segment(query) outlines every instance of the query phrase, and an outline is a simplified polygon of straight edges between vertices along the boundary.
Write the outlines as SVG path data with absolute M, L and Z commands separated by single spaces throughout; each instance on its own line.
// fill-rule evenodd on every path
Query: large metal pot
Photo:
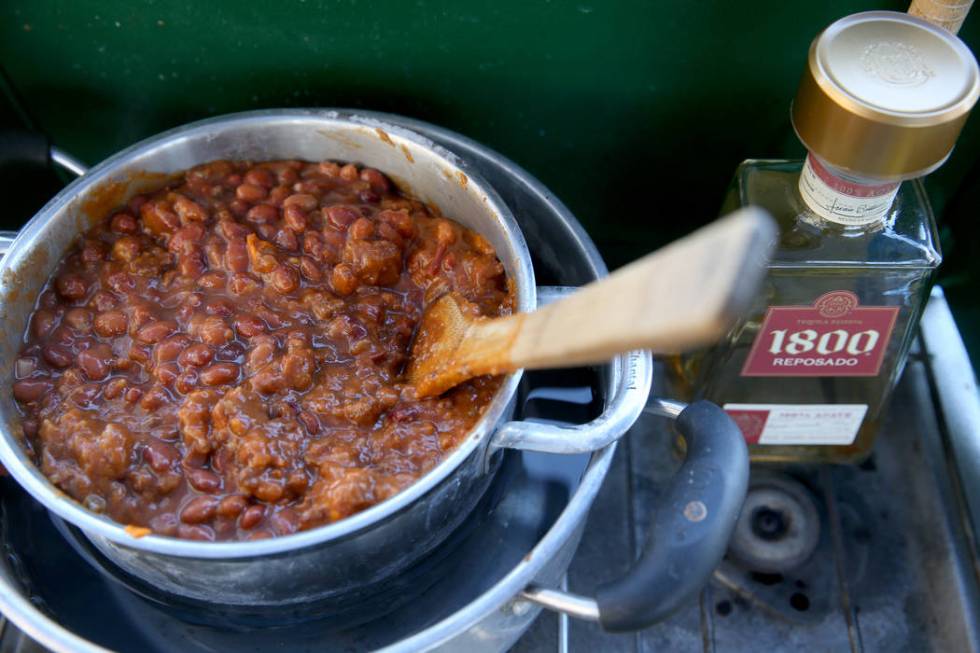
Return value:
M 615 405 L 598 421 L 577 431 L 509 420 L 520 373 L 509 375 L 481 420 L 457 449 L 419 481 L 395 497 L 340 522 L 285 537 L 255 542 L 202 543 L 152 535 L 135 539 L 116 522 L 88 510 L 59 491 L 33 465 L 23 447 L 18 414 L 11 394 L 12 366 L 38 292 L 74 239 L 101 215 L 87 215 L 88 206 L 107 208 L 160 181 L 161 177 L 213 159 L 272 159 L 283 158 L 352 160 L 381 169 L 412 194 L 489 238 L 516 287 L 518 309 L 525 311 L 535 307 L 535 287 L 529 252 L 511 213 L 495 193 L 464 161 L 415 133 L 372 117 L 343 112 L 291 110 L 238 114 L 199 122 L 161 134 L 109 158 L 64 189 L 23 228 L 0 263 L 0 320 L 5 326 L 0 342 L 0 375 L 4 389 L 0 395 L 0 460 L 21 485 L 51 511 L 80 529 L 102 554 L 125 571 L 159 589 L 181 597 L 230 606 L 296 606 L 373 586 L 403 569 L 436 547 L 473 508 L 491 479 L 492 453 L 501 447 L 570 452 L 590 451 L 605 445 L 627 429 L 642 409 L 642 402 Z M 650 385 L 649 355 L 631 357 L 636 387 L 644 397 Z
M 588 510 L 610 464 L 615 442 L 643 409 L 650 388 L 651 362 L 648 354 L 635 353 L 616 357 L 603 370 L 605 412 L 593 422 L 575 428 L 507 423 L 472 448 L 481 463 L 492 460 L 492 452 L 502 446 L 564 452 L 596 450 L 575 494 L 558 521 L 510 573 L 472 604 L 394 646 L 394 650 L 501 650 L 508 647 L 538 614 L 531 602 L 602 623 L 610 631 L 645 626 L 659 620 L 697 593 L 723 554 L 745 493 L 748 468 L 745 446 L 738 429 L 714 405 L 700 403 L 686 408 L 675 402 L 651 399 L 646 411 L 677 418 L 677 428 L 687 436 L 687 458 L 673 485 L 650 510 L 655 514 L 654 538 L 629 574 L 602 587 L 595 599 L 553 591 L 575 550 Z M 564 283 L 583 283 L 606 272 L 592 242 L 564 206 L 538 182 L 507 159 L 462 136 L 434 126 L 395 116 L 368 114 L 365 119 L 331 112 L 259 112 L 219 119 L 211 124 L 239 121 L 272 124 L 291 121 L 316 127 L 339 119 L 374 128 L 378 119 L 421 132 L 460 153 L 504 193 L 506 202 L 522 215 L 522 225 L 538 243 L 537 256 L 552 268 L 561 268 Z M 145 570 L 220 565 L 218 575 L 272 563 L 289 570 L 288 557 L 332 556 L 336 542 L 322 536 L 295 546 L 297 535 L 281 539 L 282 548 L 272 552 L 218 553 L 215 544 L 198 545 L 198 550 L 181 550 L 179 541 L 156 538 L 133 541 L 110 522 L 88 513 L 49 486 L 22 454 L 15 433 L 16 416 L 9 392 L 0 392 L 0 424 L 4 429 L 0 443 L 0 458 L 14 470 L 19 482 L 49 509 L 81 527 L 86 536 L 112 554 L 125 548 Z M 101 650 L 50 621 L 29 603 L 4 563 L 0 565 L 0 610 L 53 650 Z M 42 217 L 65 211 L 81 187 L 92 193 L 92 186 L 77 182 L 47 206 L 25 231 L 26 239 Z M 409 495 L 424 500 L 452 475 L 453 469 L 433 481 L 436 472 L 374 511 Z M 10 342 L 18 343 L 25 316 L 10 323 L 0 347 L 0 371 L 9 379 Z M 341 532 L 356 540 L 364 532 L 398 533 L 371 522 L 342 531 L 335 529 L 351 520 L 306 533 Z M 35 273 L 43 280 L 73 236 L 69 232 L 49 254 L 33 263 L 44 268 Z M 193 125 L 122 153 L 117 160 L 199 127 Z M 82 172 L 83 167 L 56 150 L 51 158 L 64 167 Z M 15 281 L 10 281 L 11 264 L 0 266 L 6 300 Z M 413 509 L 400 500 L 396 509 L 384 511 L 380 521 Z M 21 269 L 28 271 L 23 252 L 45 251 L 35 244 L 21 250 Z M 0 257 L 12 240 L 0 232 Z M 12 310 L 2 300 L 0 314 L 6 321 Z M 308 584 L 324 583 L 324 576 L 303 579 Z M 86 175 L 95 176 L 115 158 Z M 391 138 L 402 130 L 391 128 L 385 133 Z M 554 288 L 541 296 L 554 297 Z M 68 221 L 66 232 L 77 229 Z

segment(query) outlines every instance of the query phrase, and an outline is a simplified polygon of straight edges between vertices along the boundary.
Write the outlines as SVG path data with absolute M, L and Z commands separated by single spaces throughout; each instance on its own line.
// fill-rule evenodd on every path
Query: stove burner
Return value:
M 745 503 L 729 548 L 730 556 L 749 569 L 766 574 L 785 573 L 798 567 L 810 558 L 820 539 L 820 518 L 808 490 L 799 482 L 786 475 L 767 471 L 753 470 Z

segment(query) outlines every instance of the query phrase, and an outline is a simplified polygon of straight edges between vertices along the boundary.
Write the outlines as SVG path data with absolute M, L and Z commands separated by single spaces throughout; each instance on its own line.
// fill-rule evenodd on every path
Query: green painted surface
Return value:
M 871 8 L 904 9 L 905 2 L 678 1 L 674 2 L 533 1 L 305 2 L 299 0 L 218 2 L 5 1 L 0 10 L 0 60 L 36 122 L 64 147 L 92 163 L 152 133 L 201 117 L 252 108 L 284 106 L 351 106 L 398 112 L 441 124 L 483 141 L 524 165 L 563 198 L 602 244 L 612 263 L 619 263 L 711 217 L 735 164 L 746 156 L 777 156 L 798 151 L 788 125 L 788 109 L 811 37 L 840 15 Z M 962 172 L 965 157 L 959 153 L 931 186 L 937 201 Z M 962 150 L 977 151 L 977 130 L 972 129 Z M 964 34 L 969 42 L 976 36 L 975 19 Z
M 801 151 L 790 129 L 787 111 L 813 35 L 836 18 L 862 9 L 906 9 L 907 1 L 676 0 L 672 2 L 629 0 L 528 1 L 475 0 L 365 1 L 239 0 L 235 2 L 44 0 L 0 2 L 0 62 L 34 122 L 64 148 L 92 163 L 135 141 L 181 123 L 211 115 L 256 108 L 288 106 L 359 107 L 401 113 L 449 127 L 485 143 L 522 164 L 559 195 L 588 228 L 612 265 L 618 265 L 714 217 L 733 168 L 742 158 L 798 155 Z M 980 126 L 974 117 L 949 163 L 926 182 L 934 203 L 940 212 L 980 153 Z M 980 15 L 970 17 L 961 35 L 976 50 L 980 45 Z M 948 240 L 976 239 L 976 227 L 964 234 L 947 231 Z

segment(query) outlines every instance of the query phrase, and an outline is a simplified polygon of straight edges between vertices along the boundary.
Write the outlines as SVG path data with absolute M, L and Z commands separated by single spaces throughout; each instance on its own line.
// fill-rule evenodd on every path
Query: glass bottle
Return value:
M 934 218 L 919 178 L 945 162 L 980 89 L 976 60 L 958 38 L 917 18 L 894 12 L 865 12 L 836 21 L 815 39 L 792 112 L 794 128 L 810 153 L 804 161 L 747 160 L 738 167 L 722 212 L 751 204 L 766 208 L 778 222 L 780 234 L 764 288 L 750 314 L 734 326 L 726 340 L 712 349 L 680 358 L 679 371 L 693 386 L 695 395 L 721 403 L 741 427 L 755 461 L 806 462 L 855 462 L 869 454 L 888 396 L 899 378 L 941 256 Z

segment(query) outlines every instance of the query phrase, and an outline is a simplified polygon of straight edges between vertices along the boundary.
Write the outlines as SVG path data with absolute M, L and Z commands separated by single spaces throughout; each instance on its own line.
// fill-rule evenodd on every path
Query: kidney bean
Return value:
M 88 333 L 92 328 L 93 317 L 91 311 L 84 308 L 72 308 L 65 312 L 65 314 L 62 321 L 76 331 L 82 333 Z
M 31 378 L 19 380 L 15 382 L 12 387 L 13 395 L 15 399 L 23 403 L 30 403 L 38 400 L 51 393 L 54 388 L 54 384 L 47 378 Z
M 340 167 L 337 163 L 330 161 L 324 161 L 317 164 L 317 170 L 319 173 L 329 177 L 339 177 Z
M 351 225 L 361 217 L 360 213 L 356 210 L 350 207 L 339 205 L 325 207 L 322 211 L 324 218 L 327 222 L 338 230 L 345 231 Z
M 315 416 L 307 412 L 300 412 L 297 416 L 298 420 L 303 424 L 308 434 L 312 436 L 318 435 L 320 431 L 320 422 Z
M 125 334 L 128 327 L 128 320 L 126 316 L 122 311 L 116 310 L 111 310 L 99 314 L 95 317 L 93 325 L 95 331 L 99 336 L 106 337 L 112 337 Z
M 88 291 L 88 283 L 84 278 L 76 274 L 65 274 L 60 276 L 56 279 L 55 286 L 58 293 L 61 297 L 72 301 L 76 301 L 85 297 Z
M 298 245 L 298 240 L 294 232 L 286 228 L 282 228 L 277 230 L 273 238 L 273 242 L 282 249 L 288 251 L 293 251 L 297 249 Z
M 127 380 L 123 378 L 116 378 L 109 381 L 105 386 L 103 390 L 103 395 L 105 398 L 110 400 L 115 399 L 121 396 L 125 390 L 127 385 Z
M 98 241 L 87 240 L 84 243 L 81 254 L 81 258 L 83 262 L 92 265 L 103 260 L 105 253 L 105 245 Z
M 176 254 L 189 254 L 196 251 L 196 246 L 203 240 L 205 233 L 204 228 L 198 223 L 190 223 L 180 228 L 170 239 L 167 246 L 169 251 Z
M 305 212 L 310 211 L 318 207 L 319 201 L 314 195 L 306 193 L 297 193 L 286 198 L 283 203 L 283 207 L 295 207 L 300 209 Z
M 232 341 L 218 348 L 215 354 L 215 359 L 219 361 L 238 362 L 243 358 L 245 351 L 244 347 L 239 343 Z
M 245 530 L 249 530 L 259 525 L 263 520 L 265 516 L 265 507 L 262 505 L 252 505 L 244 509 L 239 520 L 239 527 Z
M 257 291 L 261 288 L 261 283 L 256 280 L 247 274 L 233 274 L 229 280 L 228 287 L 228 291 L 234 295 L 245 295 L 249 293 Z
M 305 256 L 300 259 L 300 271 L 303 277 L 308 280 L 315 283 L 321 281 L 322 277 L 322 272 L 318 264 L 312 259 L 311 257 Z
M 190 332 L 206 344 L 214 346 L 219 346 L 231 340 L 234 336 L 234 332 L 219 315 L 208 315 L 192 320 L 190 327 Z M 230 310 L 220 310 L 216 312 L 223 314 L 231 314 Z
M 126 272 L 118 272 L 109 275 L 106 280 L 111 289 L 121 294 L 128 294 L 136 288 L 134 276 Z
M 158 385 L 153 385 L 147 392 L 143 393 L 140 402 L 140 407 L 147 411 L 154 411 L 169 403 L 170 397 L 164 388 Z
M 88 305 L 92 308 L 99 312 L 102 312 L 110 310 L 116 307 L 117 303 L 115 298 L 111 293 L 101 290 L 94 293 Z
M 245 202 L 253 203 L 261 200 L 265 198 L 267 194 L 267 189 L 259 185 L 246 183 L 239 185 L 236 189 L 236 198 Z
M 218 502 L 215 498 L 208 496 L 199 496 L 192 499 L 185 504 L 180 513 L 180 520 L 186 524 L 200 524 L 211 520 L 215 514 Z
M 152 438 L 144 446 L 142 452 L 143 458 L 154 472 L 162 473 L 176 468 L 176 464 L 180 459 L 180 453 L 176 447 L 171 444 Z
M 154 344 L 162 340 L 176 331 L 177 327 L 175 322 L 168 320 L 151 321 L 139 328 L 136 334 L 136 339 L 142 342 L 150 344 Z
M 70 401 L 80 408 L 86 409 L 91 407 L 100 390 L 100 385 L 88 383 L 77 387 L 70 391 L 69 396 Z
M 182 222 L 186 224 L 190 222 L 203 222 L 207 220 L 208 216 L 207 211 L 200 205 L 187 197 L 178 194 L 174 200 L 173 205 L 174 209 Z
M 336 293 L 342 296 L 347 296 L 354 292 L 357 288 L 358 283 L 351 266 L 345 263 L 341 263 L 334 266 L 331 276 L 331 286 Z
M 297 531 L 300 524 L 300 519 L 296 511 L 289 508 L 283 508 L 273 513 L 269 519 L 269 523 L 278 535 L 285 535 L 293 533 Z
M 179 334 L 167 338 L 156 344 L 153 349 L 153 358 L 158 364 L 176 360 L 190 345 L 190 340 L 186 335 Z
M 360 174 L 360 179 L 367 182 L 371 185 L 372 189 L 379 193 L 387 193 L 391 190 L 389 181 L 386 176 L 376 169 L 370 168 L 364 168 Z
M 246 313 L 242 313 L 237 316 L 235 320 L 235 327 L 239 334 L 247 339 L 258 335 L 262 333 L 266 330 L 265 323 L 254 314 Z
M 179 363 L 183 366 L 187 366 L 202 367 L 208 364 L 213 358 L 213 352 L 208 345 L 201 343 L 197 343 L 189 346 L 180 353 L 178 359 Z
M 235 199 L 228 204 L 228 208 L 234 217 L 239 218 L 244 217 L 250 208 L 252 204 L 239 199 Z
M 71 351 L 67 346 L 54 344 L 46 346 L 42 349 L 42 355 L 45 361 L 55 368 L 66 368 L 70 366 L 73 361 Z
M 197 279 L 197 285 L 203 289 L 210 290 L 223 289 L 226 284 L 226 275 L 222 272 L 210 272 Z
M 282 206 L 283 201 L 292 193 L 292 189 L 288 186 L 276 186 L 270 191 L 265 203 L 278 208 Z
M 117 213 L 112 218 L 110 224 L 110 231 L 121 234 L 133 234 L 138 232 L 138 224 L 136 220 L 132 215 L 125 213 Z
M 111 348 L 107 345 L 103 344 L 99 344 L 82 351 L 77 355 L 77 363 L 88 378 L 94 381 L 99 381 L 104 379 L 109 375 L 111 368 L 111 363 L 114 356 Z
M 241 495 L 230 495 L 222 498 L 216 509 L 216 514 L 220 517 L 226 519 L 235 519 L 247 508 L 247 499 Z
M 247 184 L 269 188 L 275 185 L 276 179 L 274 175 L 268 169 L 262 168 L 251 168 L 243 177 L 243 181 Z
M 349 227 L 348 232 L 349 237 L 360 240 L 365 240 L 371 237 L 374 233 L 374 223 L 370 220 L 366 218 L 359 218 Z
M 232 363 L 223 362 L 221 363 L 215 363 L 203 369 L 200 373 L 200 381 L 206 385 L 215 386 L 229 384 L 237 379 L 239 374 L 239 369 L 237 365 Z
M 185 469 L 184 473 L 192 487 L 201 492 L 212 494 L 220 491 L 222 484 L 222 480 L 218 475 L 211 471 L 206 469 L 192 467 Z
M 296 206 L 286 206 L 283 212 L 283 220 L 286 227 L 296 233 L 301 233 L 307 228 L 307 217 L 303 210 Z
M 340 168 L 339 175 L 340 178 L 346 181 L 353 181 L 359 178 L 359 173 L 358 168 L 353 164 L 349 163 Z
M 247 272 L 249 262 L 248 253 L 244 237 L 235 237 L 229 241 L 225 256 L 226 264 L 231 271 L 241 273 Z
M 273 360 L 276 350 L 275 339 L 268 336 L 262 336 L 253 341 L 251 350 L 248 354 L 248 365 L 252 370 L 256 370 L 271 362 Z
M 161 386 L 170 387 L 175 383 L 180 373 L 179 367 L 174 363 L 165 363 L 157 366 L 154 370 L 154 377 L 157 379 Z
M 258 225 L 266 224 L 275 222 L 278 218 L 278 212 L 275 207 L 265 204 L 258 204 L 249 209 L 246 215 L 247 220 Z
M 180 227 L 180 219 L 174 212 L 169 209 L 163 201 L 158 200 L 154 201 L 148 201 L 140 207 L 140 215 L 145 229 L 151 234 L 157 236 L 165 236 L 171 234 Z
M 31 320 L 31 330 L 33 335 L 36 340 L 42 340 L 50 334 L 59 323 L 59 318 L 57 313 L 50 309 L 43 308 L 36 311 Z
M 239 238 L 243 239 L 253 231 L 247 226 L 234 221 L 230 218 L 221 222 L 217 226 L 217 231 L 229 242 L 233 239 Z
M 324 247 L 323 238 L 318 232 L 308 231 L 303 234 L 303 251 L 316 261 L 322 261 L 323 249 Z
M 270 281 L 273 288 L 280 293 L 285 294 L 295 291 L 299 286 L 299 279 L 295 270 L 288 266 L 280 265 L 272 271 Z
M 174 383 L 174 387 L 180 394 L 187 395 L 194 391 L 197 387 L 199 379 L 199 374 L 196 369 L 189 369 L 180 373 Z
M 139 401 L 143 395 L 143 391 L 139 388 L 135 387 L 130 387 L 132 388 L 127 389 L 124 395 L 125 401 L 130 404 L 134 404 Z
M 193 279 L 198 277 L 204 273 L 207 269 L 201 254 L 199 250 L 189 254 L 183 254 L 178 256 L 178 270 L 181 276 Z

